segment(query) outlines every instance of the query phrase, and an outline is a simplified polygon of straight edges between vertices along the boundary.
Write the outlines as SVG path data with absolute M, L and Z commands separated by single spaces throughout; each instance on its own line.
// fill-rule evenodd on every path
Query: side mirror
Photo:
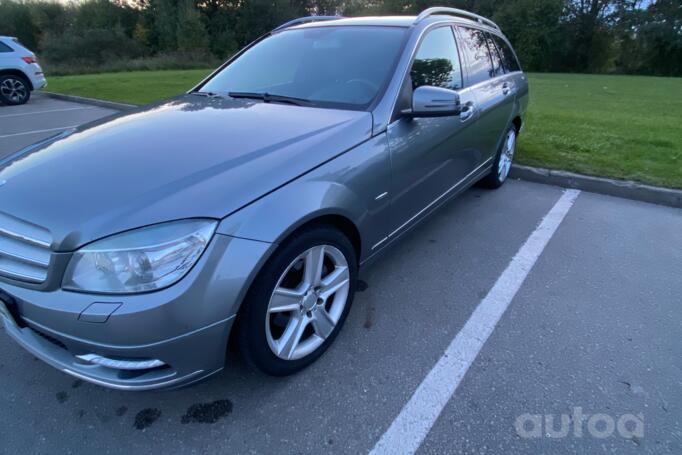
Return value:
M 429 86 L 420 86 L 413 91 L 412 100 L 412 109 L 404 111 L 403 114 L 410 117 L 439 117 L 460 115 L 461 110 L 460 95 L 455 91 L 439 87 Z

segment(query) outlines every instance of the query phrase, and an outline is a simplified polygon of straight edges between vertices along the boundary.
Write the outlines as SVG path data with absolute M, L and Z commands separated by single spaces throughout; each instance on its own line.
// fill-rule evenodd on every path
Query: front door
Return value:
M 391 234 L 396 234 L 418 220 L 420 216 L 452 189 L 479 164 L 480 158 L 474 146 L 476 138 L 472 128 L 476 116 L 470 114 L 475 111 L 466 109 L 460 116 L 425 118 L 400 117 L 390 124 L 387 132 L 391 157 L 392 176 L 391 193 Z M 410 106 L 412 91 L 416 88 L 424 85 L 441 87 L 460 91 L 463 85 L 461 65 L 453 28 L 449 26 L 442 26 L 428 31 L 420 43 L 398 104 L 398 109 Z M 474 100 L 472 92 L 461 94 L 461 102 L 464 107 L 472 104 Z

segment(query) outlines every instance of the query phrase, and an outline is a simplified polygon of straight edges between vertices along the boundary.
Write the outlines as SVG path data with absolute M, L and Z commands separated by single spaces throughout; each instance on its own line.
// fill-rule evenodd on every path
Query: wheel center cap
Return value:
M 305 311 L 311 311 L 315 306 L 317 302 L 318 298 L 317 292 L 311 291 L 304 296 L 302 303 L 302 305 Z

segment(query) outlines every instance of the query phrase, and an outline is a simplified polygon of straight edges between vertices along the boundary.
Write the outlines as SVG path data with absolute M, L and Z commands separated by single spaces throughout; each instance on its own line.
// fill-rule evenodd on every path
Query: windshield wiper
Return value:
M 270 94 L 266 92 L 229 92 L 228 95 L 234 98 L 242 98 L 259 99 L 265 102 L 278 102 L 287 103 L 300 106 L 309 106 L 312 102 L 309 100 L 302 98 L 293 97 L 282 95 Z

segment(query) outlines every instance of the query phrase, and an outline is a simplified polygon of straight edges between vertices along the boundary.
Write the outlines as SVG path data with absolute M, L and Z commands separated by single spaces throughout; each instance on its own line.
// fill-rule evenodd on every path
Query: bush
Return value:
M 50 61 L 45 61 L 43 66 L 48 77 L 52 76 L 82 74 L 116 72 L 135 71 L 181 69 L 195 69 L 214 68 L 220 65 L 222 61 L 207 53 L 196 53 L 174 52 L 159 54 L 153 56 L 130 59 L 121 58 L 108 60 L 103 63 L 95 63 L 84 61 L 72 62 L 68 64 Z
M 77 34 L 70 31 L 58 37 L 48 37 L 44 40 L 42 55 L 45 60 L 57 64 L 82 64 L 101 65 L 112 60 L 137 58 L 144 55 L 144 47 L 131 38 L 127 37 L 120 26 L 110 30 L 102 29 L 85 30 L 81 33 Z

